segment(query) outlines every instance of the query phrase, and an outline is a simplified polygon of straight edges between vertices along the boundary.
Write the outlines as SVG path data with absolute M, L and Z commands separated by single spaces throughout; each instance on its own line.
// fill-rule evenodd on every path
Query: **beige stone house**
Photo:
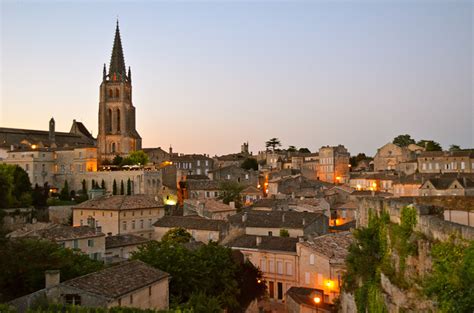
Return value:
M 119 262 L 130 257 L 132 252 L 137 251 L 140 246 L 145 244 L 151 241 L 151 240 L 143 237 L 131 234 L 121 234 L 123 235 L 107 236 L 105 239 L 105 259 L 106 263 L 110 263 Z
M 263 194 L 262 190 L 254 186 L 249 186 L 242 190 L 240 194 L 242 198 L 242 201 L 244 205 L 250 205 L 255 202 L 263 198 Z
M 342 184 L 347 182 L 349 178 L 349 164 L 350 155 L 346 148 L 342 144 L 337 146 L 324 146 L 319 149 L 319 161 L 317 173 L 318 179 L 325 182 Z
M 285 237 L 242 235 L 230 241 L 227 245 L 232 249 L 241 251 L 248 260 L 262 271 L 263 277 L 267 285 L 269 298 L 276 301 L 283 302 L 287 290 L 294 286 L 298 285 L 299 272 L 298 271 L 298 257 L 296 251 L 297 238 Z
M 12 301 L 11 305 L 17 308 L 19 312 L 23 312 L 40 301 L 46 299 L 51 303 L 61 303 L 87 307 L 98 308 L 126 307 L 143 309 L 166 310 L 169 306 L 169 274 L 136 260 L 109 267 L 101 271 L 82 276 L 60 283 L 60 271 L 46 271 L 46 288 Z
M 325 214 L 321 213 L 286 211 L 262 211 L 248 210 L 229 217 L 229 221 L 232 229 L 241 229 L 246 235 L 269 236 L 279 236 L 280 230 L 284 229 L 288 231 L 290 237 L 296 238 L 300 236 L 319 235 L 327 233 L 328 229 L 329 219 Z
M 419 190 L 419 195 L 422 196 L 474 196 L 474 179 L 465 177 L 457 178 L 459 177 L 452 177 L 447 176 L 443 177 L 439 177 L 431 178 L 425 181 L 421 186 Z
M 235 203 L 233 202 L 229 203 L 229 205 L 225 204 L 221 201 L 213 199 L 196 200 L 194 199 L 185 199 L 184 202 L 184 206 L 183 210 L 185 215 L 196 215 L 210 219 L 223 220 L 227 220 L 228 216 L 232 215 L 236 213 Z
M 474 173 L 474 151 L 428 151 L 420 154 L 417 159 L 418 163 L 418 169 L 420 173 Z
M 84 202 L 74 207 L 73 208 L 73 226 L 90 225 L 91 218 L 97 227 L 99 225 L 104 233 L 113 235 L 124 234 L 133 234 L 146 237 L 151 238 L 154 232 L 153 225 L 156 221 L 164 215 L 165 211 L 163 201 L 161 197 L 145 195 L 133 195 L 129 196 L 119 195 L 115 196 L 105 195 Z
M 348 249 L 353 240 L 353 235 L 349 232 L 342 232 L 338 233 L 333 233 L 313 238 L 308 241 L 297 242 L 297 254 L 299 257 L 299 286 L 309 288 L 316 288 L 324 291 L 324 302 L 329 303 L 333 301 L 339 295 L 342 284 L 342 277 L 345 271 L 345 259 L 348 253 Z
M 369 190 L 389 192 L 393 192 L 393 181 L 399 177 L 395 173 L 389 172 L 379 172 L 373 173 L 352 173 L 349 182 L 350 187 L 356 190 Z
M 393 189 L 393 197 L 416 197 L 420 195 L 420 188 L 423 182 L 423 176 L 418 173 L 408 175 L 401 175 L 398 179 L 394 180 L 392 185 Z
M 60 225 L 54 225 L 53 227 L 32 231 L 23 235 L 23 237 L 43 239 L 55 242 L 63 247 L 73 249 L 78 249 L 91 258 L 97 260 L 102 260 L 105 253 L 105 235 L 99 227 L 80 226 L 76 227 Z
M 195 241 L 200 241 L 206 243 L 210 241 L 222 241 L 228 233 L 228 222 L 221 220 L 208 219 L 197 216 L 164 216 L 154 223 L 154 240 L 160 241 L 165 233 L 174 228 L 183 228 L 191 234 Z

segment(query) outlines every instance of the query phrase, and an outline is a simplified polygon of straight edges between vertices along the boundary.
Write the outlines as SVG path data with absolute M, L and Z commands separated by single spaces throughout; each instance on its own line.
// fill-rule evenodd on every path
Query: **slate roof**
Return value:
M 63 282 L 62 285 L 74 287 L 94 294 L 101 295 L 110 299 L 116 299 L 131 292 L 148 286 L 156 282 L 169 277 L 169 274 L 165 272 L 150 266 L 138 260 L 126 262 L 119 265 L 113 266 L 100 271 L 79 277 Z
M 220 231 L 226 227 L 227 223 L 226 221 L 221 220 L 207 219 L 202 217 L 196 216 L 164 216 L 155 222 L 154 225 L 156 227 L 166 227 L 170 228 L 181 227 L 187 229 L 203 230 L 216 231 Z
M 302 229 L 311 224 L 325 217 L 322 213 L 286 211 L 244 211 L 228 217 L 229 221 L 232 225 L 239 225 L 245 227 L 276 228 L 295 229 Z M 244 214 L 246 214 L 246 222 L 241 221 Z
M 442 157 L 467 157 L 474 158 L 474 151 L 467 149 L 469 150 L 451 151 L 426 151 L 419 154 L 418 158 Z
M 268 236 L 242 235 L 227 243 L 227 246 L 234 248 L 241 248 L 254 249 L 275 251 L 296 252 L 296 243 L 300 240 L 297 238 L 290 237 Z M 261 238 L 261 243 L 257 246 L 257 237 Z
M 151 241 L 151 240 L 143 237 L 131 234 L 123 234 L 121 235 L 107 236 L 105 239 L 105 245 L 106 249 L 129 246 L 134 245 L 139 245 L 147 243 Z
M 428 180 L 427 181 L 423 186 L 428 182 L 430 182 L 436 189 L 440 190 L 444 190 L 449 188 L 454 181 L 457 181 L 462 187 L 467 188 L 474 188 L 474 181 L 473 179 L 464 177 L 464 178 L 442 177 L 438 177 L 436 178 L 432 178 Z
M 262 191 L 256 187 L 251 185 L 242 190 L 241 193 L 242 195 L 249 194 L 256 194 L 261 195 L 262 193 Z
M 163 201 L 161 197 L 155 197 L 148 195 L 105 195 L 83 202 L 73 208 L 76 209 L 92 209 L 115 210 L 141 209 L 156 208 L 164 206 Z
M 235 211 L 237 209 L 230 207 L 232 206 L 223 203 L 223 202 L 212 199 L 200 200 L 191 199 L 187 199 L 183 201 L 197 209 L 199 205 L 203 204 L 206 211 L 213 212 Z
M 344 261 L 348 254 L 348 249 L 352 242 L 353 242 L 354 238 L 351 232 L 340 232 L 338 233 L 332 233 L 316 237 L 309 241 L 302 242 L 301 244 L 311 248 L 318 253 L 323 255 L 334 261 Z
M 80 226 L 76 227 L 59 225 L 61 226 L 56 227 L 38 230 L 31 233 L 26 236 L 46 239 L 52 241 L 64 241 L 69 240 L 90 238 L 97 237 L 105 236 L 105 234 L 101 232 L 96 231 L 96 229 L 88 226 Z

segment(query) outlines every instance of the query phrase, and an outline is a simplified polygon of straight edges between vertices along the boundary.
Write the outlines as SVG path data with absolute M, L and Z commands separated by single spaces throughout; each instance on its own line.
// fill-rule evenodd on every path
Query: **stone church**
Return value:
M 131 71 L 129 66 L 127 74 L 124 58 L 118 22 L 117 23 L 114 42 L 108 74 L 104 63 L 103 78 L 100 88 L 99 117 L 98 148 L 98 155 L 100 160 L 108 159 L 111 160 L 117 155 L 128 155 L 131 151 L 141 150 L 141 138 L 136 129 L 135 107 L 133 106 L 132 99 Z

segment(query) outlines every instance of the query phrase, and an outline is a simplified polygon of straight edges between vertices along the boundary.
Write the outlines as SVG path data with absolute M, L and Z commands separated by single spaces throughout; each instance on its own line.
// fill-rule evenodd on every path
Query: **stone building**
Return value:
M 245 186 L 258 186 L 258 179 L 259 175 L 258 171 L 252 170 L 247 170 L 240 167 L 241 166 L 230 165 L 230 166 L 219 168 L 209 171 L 209 176 L 211 180 L 223 182 L 226 181 L 230 181 L 238 183 Z
M 349 178 L 349 163 L 350 155 L 346 148 L 342 144 L 337 146 L 327 146 L 319 148 L 319 161 L 317 173 L 318 179 L 325 182 L 342 184 L 347 182 Z
M 288 313 L 312 313 L 316 312 L 321 313 L 329 313 L 334 312 L 334 306 L 325 302 L 324 301 L 324 291 L 320 289 L 300 287 L 291 287 L 286 294 L 286 307 Z M 318 299 L 319 302 L 316 302 L 315 299 Z
M 421 147 L 414 144 L 411 144 L 405 147 L 401 147 L 392 143 L 388 143 L 378 149 L 376 154 L 374 158 L 374 170 L 376 171 L 395 170 L 400 163 L 407 162 L 412 160 L 416 160 L 417 154 L 421 153 L 425 149 Z
M 111 263 L 120 262 L 129 258 L 132 252 L 137 251 L 139 247 L 151 241 L 151 240 L 143 237 L 132 234 L 124 234 L 120 235 L 116 235 L 112 236 L 110 235 L 105 238 L 105 263 Z
M 196 215 L 210 219 L 227 220 L 228 216 L 235 214 L 236 210 L 235 203 L 231 202 L 229 205 L 217 200 L 213 199 L 196 200 L 194 199 L 185 199 L 184 202 L 184 206 L 183 210 L 185 215 Z
M 418 169 L 420 173 L 474 173 L 474 151 L 428 151 L 419 154 L 417 159 L 418 165 Z
M 98 149 L 99 159 L 113 159 L 116 155 L 125 156 L 134 151 L 141 149 L 142 142 L 141 138 L 136 129 L 135 116 L 135 108 L 132 102 L 132 80 L 130 67 L 126 70 L 119 28 L 118 21 L 117 22 L 115 37 L 108 73 L 104 64 L 102 83 L 100 87 L 99 116 Z
M 164 206 L 162 198 L 145 195 L 134 195 L 128 196 L 118 195 L 116 196 L 101 196 L 81 203 L 73 208 L 73 226 L 80 226 L 90 224 L 91 218 L 96 226 L 100 226 L 103 232 L 110 235 L 133 234 L 145 237 L 151 238 L 154 231 L 153 224 L 160 218 L 164 216 L 165 212 Z
M 208 172 L 213 169 L 214 164 L 214 160 L 207 155 L 199 154 L 173 154 L 170 156 L 170 160 L 173 164 L 177 168 L 178 174 L 177 173 L 178 180 L 183 180 L 186 176 L 191 175 L 208 175 Z
M 420 196 L 474 196 L 474 179 L 470 177 L 460 177 L 442 176 L 428 179 L 420 186 L 419 193 Z
M 206 243 L 210 241 L 222 241 L 228 233 L 228 224 L 226 221 L 219 219 L 209 219 L 198 216 L 164 216 L 154 223 L 154 239 L 160 241 L 165 233 L 174 228 L 183 228 L 190 233 L 195 241 L 200 241 Z
M 169 274 L 146 264 L 138 260 L 136 260 L 109 267 L 100 271 L 82 276 L 60 283 L 60 272 L 56 270 L 47 271 L 45 279 L 46 283 L 46 288 L 12 301 L 11 305 L 22 313 L 41 301 L 47 301 L 51 303 L 59 303 L 94 308 L 101 308 L 124 307 L 143 309 L 166 310 L 169 306 Z

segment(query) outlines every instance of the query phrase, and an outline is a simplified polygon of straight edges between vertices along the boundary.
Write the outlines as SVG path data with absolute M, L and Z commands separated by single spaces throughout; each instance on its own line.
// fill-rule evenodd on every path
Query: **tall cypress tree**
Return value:
M 83 195 L 86 195 L 87 194 L 87 190 L 86 181 L 84 178 L 82 181 L 82 191 Z
M 113 185 L 113 195 L 117 195 L 117 184 L 115 179 L 114 178 Z
M 127 183 L 127 195 L 131 195 L 131 182 L 130 178 L 128 178 Z
M 104 178 L 103 180 L 102 178 L 101 185 L 101 189 L 105 189 L 104 190 L 106 189 L 105 184 Z
M 120 193 L 120 195 L 124 195 L 124 184 L 123 180 L 121 180 Z

